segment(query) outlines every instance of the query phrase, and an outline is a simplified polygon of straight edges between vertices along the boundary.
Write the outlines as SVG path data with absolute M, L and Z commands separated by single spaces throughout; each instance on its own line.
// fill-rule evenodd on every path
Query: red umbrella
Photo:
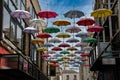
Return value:
M 61 47 L 70 47 L 70 45 L 66 43 L 63 43 L 57 46 Z
M 37 15 L 41 18 L 55 18 L 58 14 L 55 12 L 50 10 L 46 10 L 44 11 L 40 11 Z
M 59 67 L 59 64 L 57 62 L 56 64 L 53 64 L 50 66 Z
M 80 58 L 81 61 L 87 61 L 89 59 L 84 58 Z
M 76 23 L 80 26 L 87 26 L 92 25 L 96 22 L 92 19 L 90 18 L 83 18 L 81 19 Z
M 79 55 L 83 57 L 85 57 L 90 55 L 87 53 L 83 53 Z
M 46 57 L 44 58 L 50 57 L 50 55 L 46 53 L 47 54 L 42 54 L 41 57 Z
M 55 47 L 51 49 L 54 51 L 59 51 L 63 50 L 59 47 Z
M 58 61 L 56 60 L 50 60 L 51 63 L 58 63 Z
M 88 67 L 91 65 L 89 64 L 85 64 L 82 66 Z
M 52 37 L 50 34 L 46 33 L 41 33 L 37 35 L 37 37 L 42 38 L 47 38 Z
M 103 30 L 103 27 L 99 26 L 92 26 L 88 28 L 87 31 L 90 32 L 99 32 Z

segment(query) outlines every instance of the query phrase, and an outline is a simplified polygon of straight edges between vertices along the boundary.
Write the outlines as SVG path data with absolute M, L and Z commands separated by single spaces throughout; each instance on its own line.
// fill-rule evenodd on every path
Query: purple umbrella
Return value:
M 31 27 L 28 27 L 24 29 L 23 32 L 28 33 L 38 33 L 40 31 L 35 28 Z
M 15 10 L 15 11 L 10 13 L 11 16 L 15 18 L 25 19 L 28 18 L 28 19 L 31 18 L 31 14 L 27 11 L 23 10 Z
M 79 42 L 79 40 L 74 38 L 70 38 L 72 39 L 69 39 L 65 42 L 76 43 L 74 42 Z

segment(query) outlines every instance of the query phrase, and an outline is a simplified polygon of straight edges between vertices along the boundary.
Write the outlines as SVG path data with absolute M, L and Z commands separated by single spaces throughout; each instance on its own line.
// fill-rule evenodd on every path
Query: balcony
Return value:
M 17 79 L 21 79 L 22 80 L 22 79 L 27 80 L 38 80 L 43 79 L 48 80 L 48 79 L 45 75 L 40 72 L 36 65 L 31 62 L 31 61 L 27 59 L 23 56 L 19 54 L 3 54 L 5 55 L 0 55 L 0 77 L 9 77 L 9 76 L 13 77 Z

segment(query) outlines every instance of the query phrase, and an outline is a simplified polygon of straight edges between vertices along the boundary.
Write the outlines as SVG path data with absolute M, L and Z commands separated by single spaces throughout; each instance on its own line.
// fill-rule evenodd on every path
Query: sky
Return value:
M 39 0 L 40 4 L 42 10 L 52 10 L 56 12 L 59 16 L 58 16 L 54 19 L 49 20 L 49 24 L 53 22 L 52 21 L 56 19 L 56 20 L 59 19 L 65 19 L 63 15 L 65 13 L 70 10 L 77 9 L 75 10 L 79 10 L 83 12 L 84 12 L 85 16 L 82 17 L 90 17 L 90 13 L 91 13 L 93 8 L 94 0 Z

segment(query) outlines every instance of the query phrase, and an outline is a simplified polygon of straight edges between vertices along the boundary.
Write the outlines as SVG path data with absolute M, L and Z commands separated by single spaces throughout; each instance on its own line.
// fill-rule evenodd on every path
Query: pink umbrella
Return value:
M 80 55 L 80 56 L 85 57 L 89 56 L 89 54 L 87 53 L 83 53 L 81 54 Z
M 51 49 L 54 51 L 61 51 L 63 49 L 59 47 L 55 47 Z
M 103 27 L 99 26 L 91 26 L 86 30 L 89 32 L 99 32 L 103 30 Z
M 70 47 L 70 45 L 66 43 L 63 43 L 57 46 L 61 47 Z
M 89 26 L 94 24 L 95 22 L 93 19 L 89 18 L 83 18 L 81 19 L 76 23 L 80 26 Z
M 87 61 L 89 59 L 84 58 L 80 58 L 81 61 Z
M 52 37 L 50 34 L 46 33 L 41 33 L 37 35 L 37 37 L 42 38 L 47 38 Z
M 50 55 L 46 53 L 47 54 L 42 54 L 41 57 L 46 57 L 44 58 L 50 57 Z
M 67 29 L 66 28 L 66 32 L 75 33 L 77 33 L 82 30 L 78 27 L 72 26 L 74 27 L 71 27 Z
M 23 32 L 28 33 L 38 33 L 39 31 L 39 30 L 33 27 L 28 27 L 24 29 Z
M 59 15 L 55 12 L 50 10 L 46 10 L 44 11 L 40 11 L 37 15 L 41 18 L 54 18 Z

